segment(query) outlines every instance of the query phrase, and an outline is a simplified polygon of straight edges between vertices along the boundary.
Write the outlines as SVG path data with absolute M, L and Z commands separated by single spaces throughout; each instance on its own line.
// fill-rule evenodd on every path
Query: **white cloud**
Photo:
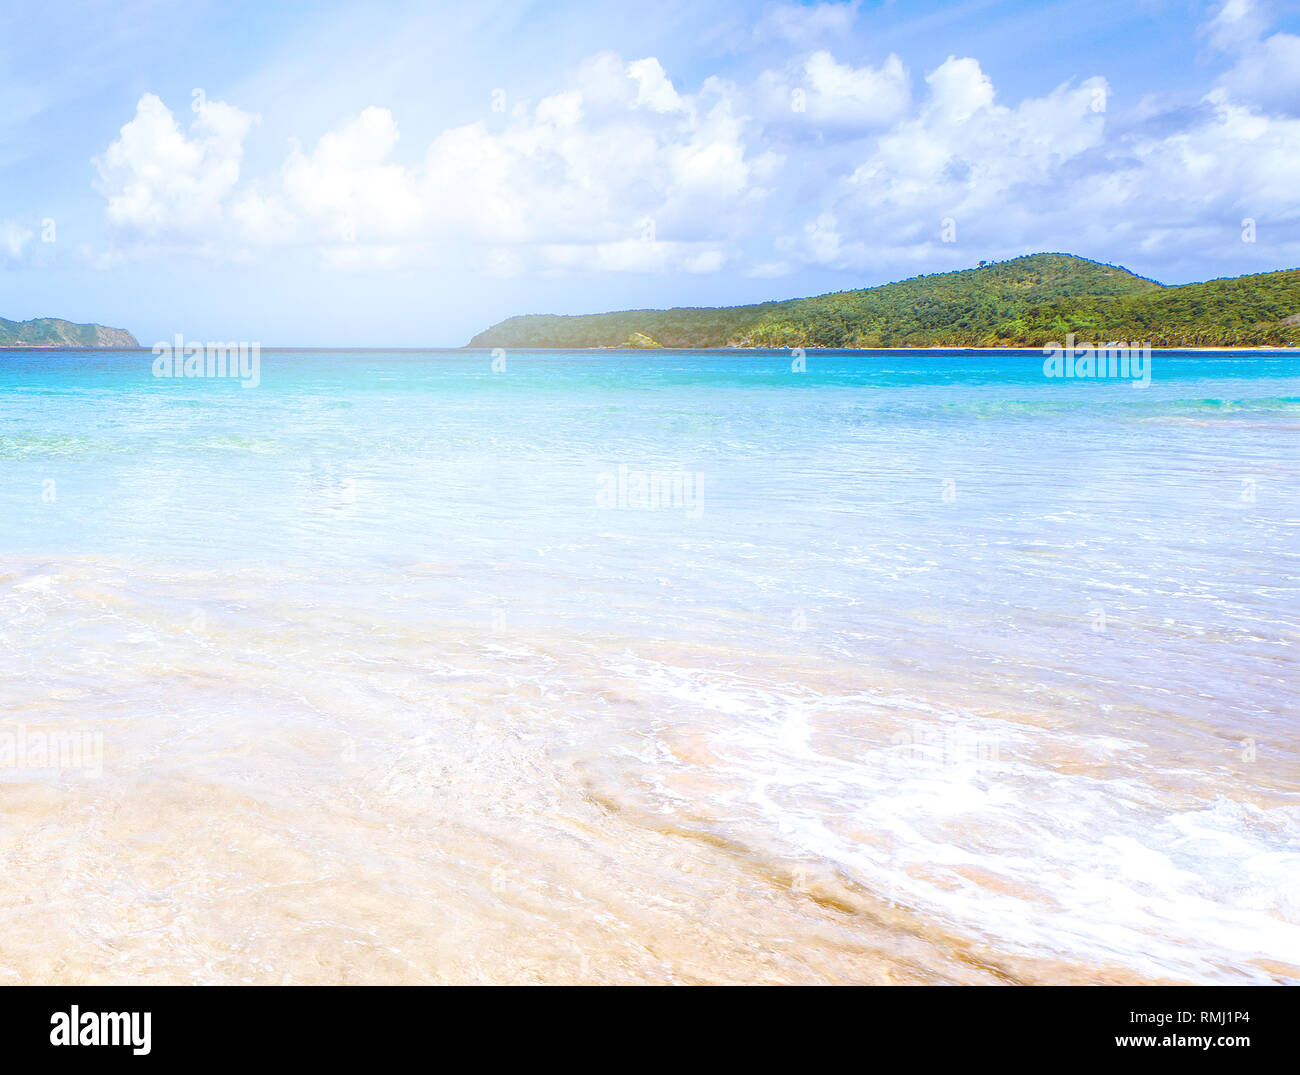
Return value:
M 976 60 L 951 56 L 926 78 L 932 95 L 926 109 L 928 113 L 947 123 L 963 123 L 978 111 L 993 106 L 994 94 L 993 85 Z
M 396 239 L 419 228 L 424 208 L 409 171 L 389 160 L 400 138 L 396 123 L 389 110 L 372 106 L 337 130 L 323 136 L 309 155 L 295 145 L 281 171 L 282 191 L 290 207 L 314 222 L 325 236 L 335 231 L 344 242 L 353 242 L 360 232 L 377 240 Z
M 817 136 L 827 132 L 859 134 L 887 125 L 905 114 L 911 99 L 910 77 L 899 56 L 892 53 L 878 69 L 870 66 L 857 67 L 837 62 L 829 51 L 819 50 L 783 71 L 767 71 L 759 79 L 754 91 L 765 119 L 793 136 Z
M 879 136 L 851 174 L 832 183 L 800 229 L 787 231 L 776 243 L 788 260 L 843 269 L 898 267 L 914 261 L 969 264 L 972 255 L 1002 257 L 1037 249 L 1086 251 L 1124 245 L 1169 259 L 1202 253 L 1208 245 L 1238 241 L 1243 217 L 1279 222 L 1277 252 L 1300 257 L 1300 237 L 1289 223 L 1295 212 L 1295 176 L 1300 165 L 1300 122 L 1263 113 L 1222 89 L 1209 93 L 1200 108 L 1171 129 L 1159 124 L 1107 127 L 1110 90 L 1104 79 L 1094 78 L 1009 107 L 996 103 L 993 85 L 974 59 L 950 58 L 925 79 L 931 91 L 911 116 Z
M 1234 58 L 1234 65 L 1220 79 L 1218 85 L 1239 101 L 1251 102 L 1271 111 L 1300 115 L 1300 36 L 1279 31 L 1265 38 L 1269 20 L 1254 0 L 1226 0 L 1203 29 L 1214 47 Z
M 928 72 L 914 101 L 910 75 L 899 56 L 859 67 L 819 47 L 742 86 L 713 76 L 691 91 L 675 84 L 657 58 L 593 54 L 550 94 L 474 123 L 452 126 L 420 146 L 403 142 L 397 115 L 383 107 L 366 108 L 307 146 L 292 144 L 281 166 L 251 178 L 240 175 L 244 140 L 257 117 L 221 102 L 208 102 L 185 130 L 157 97 L 148 94 L 96 165 L 109 219 L 121 241 L 114 257 L 182 241 L 234 257 L 275 248 L 297 248 L 341 268 L 394 269 L 456 257 L 497 277 L 528 273 L 713 272 L 727 266 L 757 277 L 785 275 L 810 265 L 848 270 L 942 266 L 1045 248 L 1097 254 L 1123 247 L 1179 257 L 1234 238 L 1245 215 L 1257 219 L 1275 257 L 1300 257 L 1293 178 L 1300 163 L 1300 122 L 1269 106 L 1287 79 L 1248 79 L 1246 63 L 1293 64 L 1297 37 L 1268 31 L 1252 4 L 1230 0 L 1204 31 L 1233 64 L 1193 108 L 1136 107 L 1117 113 L 1104 77 L 1067 82 L 1037 96 L 1006 103 L 976 58 L 952 56 Z M 957 243 L 945 243 L 941 233 L 945 219 L 954 221 Z M 0 252 L 21 242 L 0 232 Z M 802 91 L 802 112 L 791 107 L 794 90 Z M 840 9 L 814 18 L 843 18 Z
M 759 178 L 772 173 L 772 154 L 751 161 L 745 142 L 745 120 L 734 112 L 731 87 L 711 78 L 695 95 L 680 95 L 656 58 L 627 61 L 605 52 L 582 63 L 571 85 L 531 105 L 521 104 L 497 127 L 486 121 L 446 129 L 410 164 L 399 160 L 399 125 L 389 109 L 370 107 L 306 149 L 294 143 L 280 171 L 237 185 L 243 140 L 253 118 L 229 105 L 209 101 L 186 135 L 161 100 L 149 94 L 98 164 L 110 222 L 127 236 L 180 240 L 205 227 L 210 238 L 249 248 L 283 245 L 319 246 L 327 264 L 386 265 L 436 256 L 440 245 L 517 246 L 519 251 L 494 265 L 578 266 L 582 251 L 598 271 L 713 271 L 725 261 L 724 241 L 736 234 L 746 210 L 763 197 Z
M 627 74 L 638 84 L 636 106 L 644 105 L 657 112 L 685 111 L 687 107 L 685 103 L 676 91 L 659 61 L 652 57 L 627 64 Z
M 849 65 L 837 63 L 829 52 L 820 51 L 813 54 L 807 62 L 806 71 L 809 87 L 809 113 L 812 120 L 823 119 L 827 121 L 871 124 L 890 120 L 901 114 L 909 105 L 910 87 L 907 73 L 899 57 L 892 53 L 881 68 L 854 68 Z
M 1260 43 L 1238 62 L 1224 77 L 1221 84 L 1239 98 L 1254 101 L 1272 109 L 1300 115 L 1300 34 L 1275 33 Z
M 122 127 L 118 138 L 95 163 L 98 173 L 98 190 L 106 197 L 108 218 L 117 229 L 149 235 L 182 232 L 211 226 L 220 220 L 227 199 L 239 179 L 243 139 L 258 118 L 222 102 L 204 102 L 192 122 L 189 135 L 182 131 L 171 111 L 154 94 L 145 94 L 139 101 L 135 117 Z
M 1268 25 L 1267 17 L 1255 0 L 1224 0 L 1203 27 L 1203 31 L 1215 47 L 1226 52 L 1235 52 L 1255 44 Z
M 992 84 L 975 60 L 951 57 L 926 78 L 931 92 L 915 115 L 879 138 L 872 152 L 844 182 L 835 207 L 836 215 L 856 220 L 868 214 L 879 224 L 886 222 L 901 236 L 919 231 L 937 234 L 943 217 L 977 219 L 1019 203 L 1018 191 L 1102 143 L 1104 116 L 1093 110 L 1093 102 L 1106 92 L 1105 82 L 1097 78 L 1078 86 L 1061 86 L 1043 98 L 1028 99 L 1015 108 L 995 104 Z M 813 230 L 818 239 L 808 249 L 816 261 L 864 254 L 862 240 L 843 250 L 825 239 L 826 225 L 820 224 Z

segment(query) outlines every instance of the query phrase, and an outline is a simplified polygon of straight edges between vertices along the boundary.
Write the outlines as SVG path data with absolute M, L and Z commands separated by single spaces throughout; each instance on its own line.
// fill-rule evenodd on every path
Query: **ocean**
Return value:
M 230 378 L 155 378 L 150 353 L 6 351 L 0 363 L 0 983 L 661 982 L 1300 982 L 1300 359 L 1293 352 L 1155 352 L 1149 386 L 1120 378 L 1046 378 L 1042 352 L 807 352 L 805 368 L 787 352 L 264 351 L 255 388 Z

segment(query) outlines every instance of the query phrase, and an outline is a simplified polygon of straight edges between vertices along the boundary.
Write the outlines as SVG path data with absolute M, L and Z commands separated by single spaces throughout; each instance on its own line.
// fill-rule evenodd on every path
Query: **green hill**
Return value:
M 0 318 L 0 346 L 93 347 L 136 348 L 140 345 L 135 337 L 125 330 L 94 324 L 79 324 L 55 318 L 42 318 L 19 322 Z
M 1039 346 L 1073 332 L 1080 341 L 1148 341 L 1157 346 L 1300 346 L 1300 268 L 1169 287 L 1117 267 L 1065 254 L 1042 253 L 959 271 L 922 276 L 871 288 L 747 306 L 634 311 L 574 316 L 536 315 L 509 318 L 472 338 L 471 347 L 620 347 L 636 333 L 667 347 L 770 347 Z

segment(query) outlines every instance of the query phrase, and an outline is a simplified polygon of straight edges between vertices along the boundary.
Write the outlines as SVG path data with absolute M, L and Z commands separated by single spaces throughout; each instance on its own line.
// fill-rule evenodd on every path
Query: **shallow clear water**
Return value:
M 784 353 L 517 353 L 496 373 L 488 352 L 264 352 L 259 388 L 228 381 L 154 379 L 149 354 L 0 353 L 0 733 L 0 918 L 0 981 L 1300 981 L 1300 678 L 1300 360 L 1292 354 L 1156 353 L 1152 383 L 1046 380 L 1040 353 L 810 353 L 802 374 Z M 100 761 L 41 767 L 40 736 L 71 732 Z

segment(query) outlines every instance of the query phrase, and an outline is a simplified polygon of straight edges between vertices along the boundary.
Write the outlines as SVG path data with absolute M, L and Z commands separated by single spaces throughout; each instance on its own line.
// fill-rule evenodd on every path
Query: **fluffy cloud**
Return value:
M 1227 0 L 1205 27 L 1207 36 L 1216 48 L 1234 58 L 1234 65 L 1220 80 L 1219 85 L 1235 99 L 1254 103 L 1268 110 L 1296 115 L 1300 113 L 1300 35 L 1278 32 L 1265 37 L 1269 23 L 1254 0 Z
M 1263 12 L 1253 0 L 1224 0 L 1203 27 L 1203 32 L 1215 47 L 1226 52 L 1235 52 L 1253 45 L 1268 28 L 1268 22 Z
M 1004 103 L 977 59 L 953 55 L 914 82 L 899 56 L 858 66 L 817 47 L 743 85 L 712 77 L 685 91 L 653 56 L 628 61 L 611 52 L 590 56 L 555 93 L 443 131 L 423 146 L 406 145 L 392 111 L 369 107 L 307 146 L 293 143 L 279 168 L 251 178 L 240 175 L 243 144 L 257 118 L 225 103 L 203 103 L 186 131 L 158 98 L 148 94 L 96 165 L 109 219 L 126 251 L 187 239 L 235 255 L 293 246 L 340 267 L 397 267 L 455 255 L 487 273 L 712 272 L 726 266 L 763 278 L 812 266 L 853 271 L 936 267 L 1048 248 L 1093 253 L 1134 248 L 1173 262 L 1235 239 L 1245 216 L 1259 221 L 1273 257 L 1300 258 L 1300 226 L 1293 221 L 1300 121 L 1287 114 L 1287 71 L 1300 71 L 1300 37 L 1269 31 L 1251 0 L 1227 0 L 1203 29 L 1228 66 L 1199 101 L 1163 109 L 1146 102 L 1118 111 L 1103 76 L 1067 82 L 1039 96 Z M 768 27 L 787 39 L 846 16 L 844 7 L 769 11 Z
M 688 243 L 723 239 L 732 233 L 747 200 L 756 195 L 756 172 L 743 140 L 743 124 L 722 84 L 709 82 L 695 96 L 680 97 L 655 59 L 626 63 L 607 53 L 585 63 L 571 88 L 514 112 L 500 131 L 485 122 L 451 129 L 433 140 L 417 179 L 437 232 L 496 243 L 533 244 L 615 243 L 644 236 L 650 228 L 658 240 Z
M 184 237 L 206 227 L 247 249 L 279 245 L 316 245 L 337 265 L 394 264 L 413 257 L 430 257 L 447 244 L 488 249 L 488 265 L 556 270 L 587 264 L 601 271 L 713 271 L 725 261 L 724 247 L 762 196 L 761 179 L 773 171 L 773 154 L 749 155 L 730 87 L 711 79 L 694 95 L 682 96 L 654 57 L 628 63 L 606 52 L 583 63 L 570 86 L 531 105 L 521 101 L 502 119 L 449 128 L 437 136 L 414 164 L 400 161 L 398 122 L 389 110 L 372 106 L 305 149 L 295 143 L 278 172 L 238 185 L 241 146 L 254 118 L 221 103 L 205 104 L 187 134 L 159 98 L 146 94 L 133 118 L 97 164 L 110 222 L 128 237 Z
M 756 92 L 767 123 L 807 136 L 815 136 L 829 132 L 837 135 L 860 133 L 886 125 L 904 115 L 909 105 L 911 93 L 910 77 L 900 58 L 892 53 L 878 69 L 870 66 L 855 67 L 837 62 L 829 51 L 819 50 L 783 72 L 767 71 L 758 80 Z
M 337 131 L 324 135 L 309 155 L 295 144 L 281 172 L 281 191 L 287 206 L 320 225 L 327 236 L 337 227 L 338 238 L 348 241 L 355 239 L 357 231 L 386 241 L 418 229 L 425 209 L 412 174 L 390 159 L 400 137 L 396 123 L 388 109 L 370 107 Z
M 1044 97 L 1025 100 L 1014 108 L 997 104 L 992 83 L 974 59 L 951 57 L 926 77 L 929 92 L 912 115 L 876 138 L 860 163 L 832 187 L 819 213 L 781 242 L 786 253 L 811 263 L 844 268 L 871 267 L 906 245 L 918 253 L 932 253 L 931 244 L 940 242 L 946 220 L 949 235 L 961 239 L 966 228 L 983 240 L 996 233 L 1006 234 L 1009 246 L 1025 240 L 1024 234 L 1009 235 L 1020 207 L 1032 208 L 1031 218 L 1052 211 L 1052 197 L 1042 189 L 1103 144 L 1107 84 L 1098 77 L 1077 86 L 1063 85 Z
M 95 163 L 98 174 L 97 188 L 106 199 L 109 222 L 123 231 L 148 235 L 191 233 L 219 224 L 227 199 L 239 181 L 243 141 L 257 117 L 222 102 L 201 102 L 188 134 L 182 131 L 173 114 L 156 95 L 146 93 L 139 101 L 135 117 L 122 127 L 118 138 Z
M 1242 92 L 1239 64 L 1193 108 L 1111 119 L 1109 85 L 1099 76 L 1008 107 L 996 102 L 993 84 L 973 58 L 950 58 L 925 78 L 929 91 L 911 114 L 874 139 L 853 172 L 834 181 L 800 228 L 789 230 L 775 241 L 787 263 L 859 270 L 969 262 L 972 255 L 1002 258 L 1033 249 L 1106 250 L 1119 246 L 1167 264 L 1193 263 L 1209 249 L 1239 244 L 1244 219 L 1269 222 L 1272 257 L 1300 261 L 1300 231 L 1294 219 L 1296 177 L 1300 170 L 1300 121 L 1267 109 L 1268 94 Z M 1254 58 L 1291 45 L 1280 33 L 1259 42 L 1254 7 L 1232 0 L 1206 30 L 1215 43 Z

